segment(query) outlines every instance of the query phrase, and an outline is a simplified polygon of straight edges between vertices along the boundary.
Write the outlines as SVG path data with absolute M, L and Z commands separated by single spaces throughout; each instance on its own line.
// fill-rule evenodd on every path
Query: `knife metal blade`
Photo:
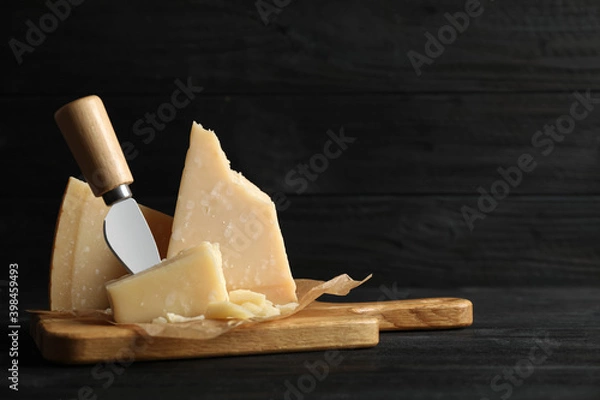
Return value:
M 106 241 L 108 245 L 116 256 L 127 268 L 133 274 L 137 273 L 157 264 L 161 261 L 159 253 L 154 238 L 146 221 L 136 201 L 131 197 L 113 204 L 110 209 L 105 219 L 103 228 Z
M 160 257 L 154 238 L 144 217 L 128 186 L 134 181 L 103 103 L 98 96 L 88 96 L 74 101 L 60 108 L 55 114 L 55 119 L 69 147 L 95 196 L 102 197 L 107 205 L 111 207 L 105 219 L 103 229 L 106 242 L 117 257 L 131 273 L 137 273 L 159 263 Z

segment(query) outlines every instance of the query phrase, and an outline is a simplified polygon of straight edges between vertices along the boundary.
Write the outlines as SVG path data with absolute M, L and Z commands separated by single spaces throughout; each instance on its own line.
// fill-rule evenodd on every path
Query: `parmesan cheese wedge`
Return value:
M 279 226 L 275 206 L 267 194 L 262 191 L 239 173 L 230 169 L 230 163 L 222 149 L 215 133 L 194 122 L 191 130 L 190 143 L 181 180 L 174 218 L 173 228 L 167 256 L 172 257 L 181 251 L 207 241 L 220 244 L 223 260 L 223 268 L 228 290 L 246 289 L 263 294 L 276 305 L 297 302 L 296 287 L 290 269 L 281 232 Z
M 105 283 L 129 273 L 108 247 L 103 236 L 103 221 L 109 209 L 101 198 L 96 198 L 87 183 L 71 177 L 68 182 L 63 198 L 56 227 L 51 265 L 49 294 L 51 310 L 91 309 L 106 309 L 109 305 L 105 287 Z M 157 243 L 161 257 L 165 257 L 171 230 L 172 217 L 146 207 L 140 206 Z
M 141 272 L 110 282 L 106 286 L 115 321 L 119 323 L 148 323 L 159 317 L 168 317 L 167 313 L 172 313 L 182 317 L 197 317 L 205 313 L 209 303 L 225 302 L 229 300 L 223 273 L 221 255 L 218 244 L 204 242 L 197 246 L 186 250 L 176 256 L 166 260 L 155 266 Z

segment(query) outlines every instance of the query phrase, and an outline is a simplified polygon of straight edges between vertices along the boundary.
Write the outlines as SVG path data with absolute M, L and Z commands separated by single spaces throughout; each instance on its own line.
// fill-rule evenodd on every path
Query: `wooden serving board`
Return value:
M 290 352 L 371 347 L 378 344 L 380 330 L 420 330 L 458 328 L 472 325 L 472 304 L 469 300 L 453 298 L 432 298 L 423 299 L 365 303 L 331 303 L 315 302 L 289 318 L 238 327 L 216 338 L 204 340 L 144 337 L 133 329 L 116 326 L 102 321 L 85 322 L 34 314 L 31 323 L 31 333 L 44 358 L 55 362 L 71 364 L 93 363 L 103 361 L 119 361 L 123 363 L 146 360 L 211 357 L 266 353 Z

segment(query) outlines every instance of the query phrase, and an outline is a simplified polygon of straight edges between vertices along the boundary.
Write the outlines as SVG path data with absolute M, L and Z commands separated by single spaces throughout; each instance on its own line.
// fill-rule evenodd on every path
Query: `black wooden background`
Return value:
M 4 41 L 0 55 L 0 201 L 1 267 L 18 262 L 21 309 L 46 307 L 49 264 L 56 216 L 67 178 L 80 173 L 53 120 L 53 112 L 66 102 L 92 93 L 103 97 L 136 180 L 132 188 L 139 202 L 172 214 L 192 120 L 216 131 L 234 167 L 275 198 L 293 272 L 296 277 L 327 278 L 346 272 L 357 278 L 374 273 L 361 297 L 398 298 L 442 295 L 467 297 L 475 302 L 475 326 L 467 330 L 386 335 L 376 349 L 344 353 L 347 361 L 313 393 L 329 398 L 406 398 L 500 399 L 489 380 L 522 358 L 538 337 L 548 331 L 563 347 L 522 387 L 514 387 L 515 399 L 598 398 L 600 250 L 600 103 L 588 103 L 588 113 L 562 141 L 554 141 L 552 150 L 532 144 L 537 133 L 569 113 L 579 94 L 600 100 L 600 3 L 593 0 L 482 0 L 476 18 L 416 73 L 407 54 L 426 53 L 427 36 L 450 24 L 446 15 L 465 10 L 466 0 L 372 0 L 368 1 L 202 0 L 141 1 L 71 0 L 70 11 L 60 8 L 64 20 L 52 27 L 51 4 L 68 4 L 61 0 L 2 1 L 0 32 Z M 137 363 L 101 398 L 147 398 L 169 390 L 180 398 L 196 398 L 199 392 L 213 398 L 283 398 L 283 380 L 303 377 L 305 360 L 320 360 L 321 353 L 162 363 Z M 88 367 L 59 369 L 44 363 L 23 331 L 23 398 L 70 398 L 91 381 Z M 497 168 L 514 168 L 523 154 L 530 154 L 537 164 L 484 219 L 477 219 L 471 230 L 461 211 L 465 205 L 477 211 L 480 187 L 488 192 L 500 176 Z M 306 186 L 290 181 L 298 167 L 323 152 L 329 137 L 342 134 L 355 140 Z M 150 131 L 143 121 L 147 114 L 165 110 L 179 84 L 196 86 L 192 100 L 170 121 Z M 262 17 L 255 4 L 271 6 Z M 34 36 L 41 19 L 47 32 Z M 5 275 L 0 292 L 7 293 Z
M 266 25 L 253 2 L 215 1 L 124 2 L 88 1 L 72 8 L 69 15 L 40 44 L 15 57 L 9 40 L 27 41 L 28 19 L 37 24 L 49 10 L 43 1 L 11 2 L 4 5 L 6 47 L 2 50 L 0 168 L 3 172 L 1 204 L 4 258 L 21 264 L 21 280 L 45 291 L 55 218 L 67 177 L 80 174 L 53 120 L 53 112 L 63 103 L 93 92 L 103 97 L 121 141 L 125 144 L 136 181 L 132 189 L 141 202 L 172 214 L 192 120 L 216 131 L 234 167 L 281 201 L 280 218 L 295 276 L 326 278 L 345 271 L 357 277 L 374 272 L 373 284 L 396 281 L 400 286 L 599 285 L 600 189 L 599 142 L 600 109 L 593 109 L 547 157 L 530 143 L 535 133 L 568 112 L 576 91 L 600 97 L 598 4 L 593 1 L 518 1 L 482 2 L 481 16 L 470 18 L 469 27 L 417 76 L 407 54 L 411 50 L 425 55 L 426 32 L 435 33 L 448 22 L 444 14 L 464 10 L 464 1 L 295 1 L 269 14 Z M 500 176 L 496 169 L 514 167 L 523 153 L 531 153 L 538 164 L 485 219 L 477 219 L 471 232 L 462 214 L 462 205 L 477 208 L 479 186 L 488 190 Z M 356 140 L 315 179 L 304 186 L 287 181 L 285 176 L 323 150 L 329 132 L 341 133 Z M 170 122 L 141 136 L 134 123 L 170 101 L 178 82 L 203 88 Z

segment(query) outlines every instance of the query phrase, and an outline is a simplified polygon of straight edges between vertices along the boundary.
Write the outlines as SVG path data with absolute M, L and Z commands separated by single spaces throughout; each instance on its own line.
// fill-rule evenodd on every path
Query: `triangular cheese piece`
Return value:
M 276 304 L 285 304 L 297 301 L 295 286 L 289 266 L 282 235 L 279 226 L 275 206 L 270 197 L 239 173 L 230 169 L 230 164 L 214 132 L 206 130 L 199 124 L 193 122 L 189 145 L 179 191 L 174 218 L 172 234 L 168 251 L 168 257 L 206 241 L 220 244 L 223 260 L 223 268 L 228 290 L 246 289 L 265 294 L 269 300 Z
M 105 283 L 129 273 L 106 245 L 103 233 L 103 221 L 109 209 L 101 199 L 94 196 L 88 184 L 72 177 L 68 181 L 59 213 L 55 234 L 50 276 L 50 310 L 91 309 L 106 309 L 109 305 Z M 146 207 L 140 206 L 157 243 L 161 257 L 165 257 L 172 223 L 172 217 Z

